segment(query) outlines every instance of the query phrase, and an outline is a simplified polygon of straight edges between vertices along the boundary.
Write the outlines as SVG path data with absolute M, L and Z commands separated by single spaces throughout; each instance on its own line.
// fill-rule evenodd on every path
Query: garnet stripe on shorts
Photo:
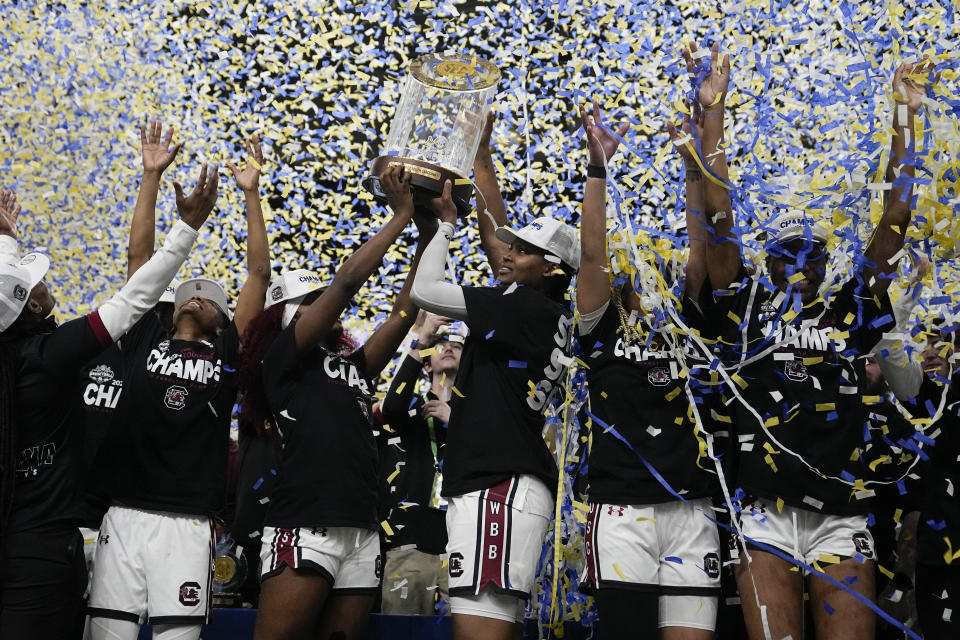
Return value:
M 598 565 L 597 532 L 597 528 L 599 521 L 599 514 L 601 505 L 595 504 L 591 504 L 589 513 L 585 538 L 585 549 L 588 577 L 589 583 L 595 587 L 599 587 L 599 569 Z
M 484 491 L 481 497 L 481 505 L 482 513 L 480 514 L 481 530 L 477 543 L 478 564 L 480 565 L 480 574 L 475 593 L 480 593 L 488 583 L 492 583 L 504 590 L 510 588 L 507 577 L 509 560 L 510 522 L 509 512 L 517 487 L 517 478 L 511 478 Z
M 273 543 L 273 559 L 271 570 L 275 570 L 285 564 L 292 569 L 297 568 L 296 557 L 296 541 L 300 530 L 277 528 L 275 531 Z

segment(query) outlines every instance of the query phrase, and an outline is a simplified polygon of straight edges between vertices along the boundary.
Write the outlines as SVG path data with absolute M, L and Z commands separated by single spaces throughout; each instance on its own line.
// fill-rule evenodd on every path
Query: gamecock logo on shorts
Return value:
M 867 534 L 862 532 L 853 534 L 852 539 L 857 552 L 863 555 L 872 557 L 873 553 L 869 538 Z
M 196 582 L 184 582 L 179 588 L 179 600 L 182 605 L 190 607 L 198 605 L 200 601 L 201 586 Z
M 460 577 L 463 573 L 463 555 L 458 552 L 450 554 L 448 565 L 448 570 L 449 576 L 455 578 Z
M 709 552 L 704 556 L 703 561 L 704 565 L 703 566 L 705 573 L 712 579 L 718 578 L 720 574 L 720 560 L 718 554 L 713 552 Z
M 184 387 L 177 385 L 172 385 L 167 389 L 164 400 L 166 406 L 171 409 L 178 410 L 182 409 L 185 405 L 188 392 Z

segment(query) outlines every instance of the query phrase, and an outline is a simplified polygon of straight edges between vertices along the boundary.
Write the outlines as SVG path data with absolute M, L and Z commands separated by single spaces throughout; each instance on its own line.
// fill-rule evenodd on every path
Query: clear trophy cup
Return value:
M 413 63 L 401 89 L 401 94 L 383 151 L 372 163 L 371 174 L 364 181 L 364 186 L 378 201 L 385 202 L 387 197 L 378 180 L 389 165 L 402 164 L 411 176 L 415 204 L 418 209 L 425 209 L 430 200 L 440 195 L 446 180 L 451 180 L 453 198 L 460 216 L 470 213 L 473 188 L 469 177 L 487 113 L 497 89 L 500 73 L 497 67 L 488 61 L 472 55 L 456 54 L 430 54 L 417 58 Z

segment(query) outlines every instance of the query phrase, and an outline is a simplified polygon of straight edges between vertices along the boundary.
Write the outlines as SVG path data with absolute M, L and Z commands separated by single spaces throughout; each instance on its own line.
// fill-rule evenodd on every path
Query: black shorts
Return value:
M 70 527 L 50 532 L 11 533 L 4 539 L 3 582 L 0 592 L 0 638 L 30 638 L 34 640 L 73 640 L 82 637 L 84 614 L 84 594 L 87 582 L 87 571 L 83 549 L 83 538 L 77 528 Z

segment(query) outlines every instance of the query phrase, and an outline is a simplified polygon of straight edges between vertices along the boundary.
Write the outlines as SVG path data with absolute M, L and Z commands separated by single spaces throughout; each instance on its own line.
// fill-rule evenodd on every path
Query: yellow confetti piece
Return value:
M 398 469 L 396 469 L 388 476 L 387 481 L 388 484 L 392 483 L 395 478 L 399 475 L 400 471 L 399 467 Z
M 621 581 L 626 581 L 627 579 L 625 575 L 619 567 L 618 563 L 613 563 L 613 567 L 618 576 L 620 577 Z
M 832 411 L 836 409 L 835 403 L 831 402 L 829 403 L 817 403 L 815 406 L 815 410 L 819 412 L 824 411 Z
M 407 383 L 405 381 L 403 382 L 402 382 L 397 386 L 395 391 L 397 394 L 401 394 Z
M 454 394 L 461 398 L 462 398 L 466 397 L 455 387 L 457 386 L 452 386 L 451 389 Z
M 777 499 L 777 507 L 778 513 L 782 514 L 784 505 L 785 504 L 783 499 L 779 497 Z
M 383 520 L 380 524 L 382 528 L 385 532 L 388 537 L 394 536 L 394 532 L 391 527 L 387 520 Z

